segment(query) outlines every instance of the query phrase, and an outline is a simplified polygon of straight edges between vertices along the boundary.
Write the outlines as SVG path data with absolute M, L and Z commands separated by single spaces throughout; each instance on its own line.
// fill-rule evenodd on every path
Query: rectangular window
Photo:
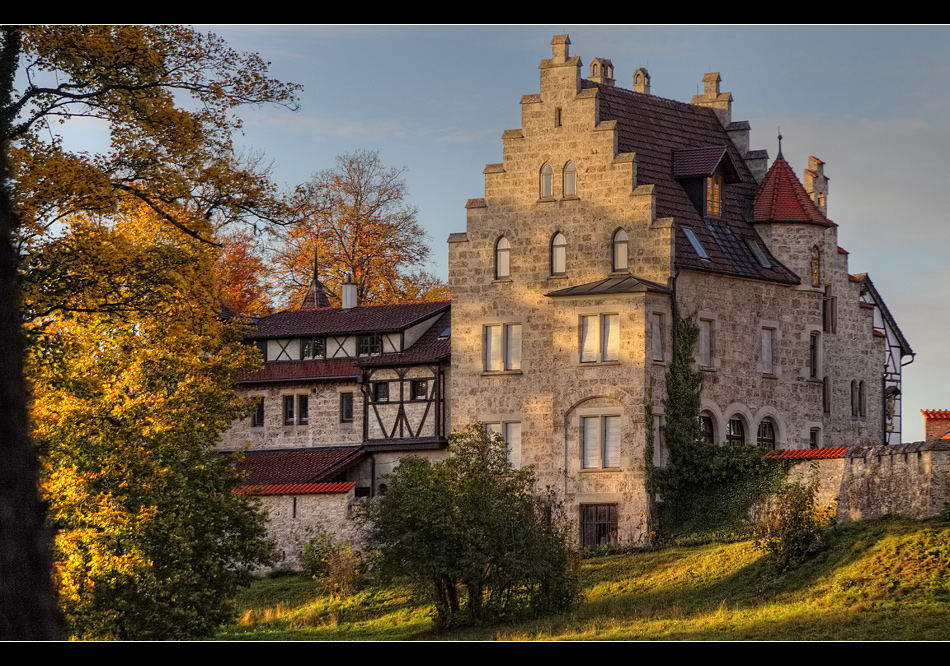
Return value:
M 422 401 L 427 399 L 428 395 L 428 384 L 427 380 L 411 380 L 410 387 L 410 392 L 411 400 L 416 401 Z
M 522 324 L 495 324 L 484 326 L 484 367 L 486 372 L 512 371 L 521 370 Z
M 357 337 L 357 352 L 358 356 L 362 356 L 379 355 L 381 352 L 381 337 L 378 335 L 366 335 Z
M 308 424 L 309 417 L 308 413 L 309 409 L 309 395 L 305 394 L 297 395 L 297 405 L 298 409 L 297 414 L 298 424 L 303 425 Z
M 664 331 L 663 320 L 663 315 L 659 313 L 652 313 L 651 318 L 652 356 L 654 362 L 664 362 L 663 341 L 663 335 Z
M 609 468 L 617 468 L 620 464 L 620 416 L 593 416 L 582 418 L 581 429 L 583 460 L 584 469 Z
M 821 360 L 820 335 L 817 331 L 810 334 L 809 355 L 809 379 L 817 379 L 821 376 L 820 367 Z
M 774 374 L 773 352 L 774 350 L 774 329 L 768 328 L 761 329 L 762 357 L 762 370 L 763 374 L 770 375 Z
M 618 544 L 617 506 L 613 504 L 599 504 L 595 505 L 580 505 L 580 519 L 581 547 L 586 548 L 595 548 L 601 546 L 609 546 Z
M 495 433 L 502 435 L 508 446 L 507 453 L 508 462 L 516 469 L 521 469 L 521 422 L 496 422 L 494 423 L 485 423 L 486 432 L 490 436 Z
M 823 326 L 823 331 L 827 333 L 836 333 L 836 299 L 832 297 L 823 299 L 823 308 L 822 312 Z
M 389 401 L 389 382 L 379 382 L 373 384 L 373 390 L 374 402 L 379 403 L 384 403 Z
M 720 217 L 722 206 L 722 176 L 715 174 L 707 178 L 706 215 L 712 217 Z
M 264 397 L 262 396 L 257 398 L 256 410 L 252 416 L 252 427 L 264 427 Z
M 284 407 L 284 425 L 295 425 L 295 396 L 289 395 L 283 397 Z
M 580 325 L 580 362 L 585 363 L 604 361 L 619 361 L 619 314 L 605 314 L 603 315 L 582 315 Z
M 353 393 L 340 393 L 340 423 L 348 423 L 353 422 Z
M 711 368 L 713 364 L 713 320 L 700 320 L 699 325 L 699 362 L 701 367 Z
M 301 341 L 301 360 L 312 359 L 321 359 L 325 358 L 326 352 L 325 338 L 312 338 L 310 339 L 305 339 Z

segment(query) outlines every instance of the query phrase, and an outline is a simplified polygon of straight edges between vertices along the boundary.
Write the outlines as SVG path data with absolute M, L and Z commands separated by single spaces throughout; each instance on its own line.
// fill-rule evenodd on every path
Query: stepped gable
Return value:
M 677 267 L 727 274 L 790 284 L 800 284 L 799 278 L 771 255 L 767 247 L 747 220 L 757 183 L 712 109 L 582 80 L 582 87 L 597 87 L 601 121 L 617 120 L 618 153 L 636 153 L 637 185 L 653 185 L 656 197 L 656 218 L 673 217 L 676 223 L 675 258 Z M 723 213 L 721 218 L 705 218 L 690 199 L 680 179 L 708 174 L 720 164 L 727 175 L 723 189 Z M 683 231 L 691 228 L 709 258 L 700 257 Z M 769 266 L 765 267 L 756 259 L 749 241 L 754 241 L 766 256 Z
M 768 222 L 785 222 L 814 224 L 827 227 L 838 226 L 823 215 L 806 191 L 786 160 L 779 153 L 756 192 L 753 209 L 755 223 Z

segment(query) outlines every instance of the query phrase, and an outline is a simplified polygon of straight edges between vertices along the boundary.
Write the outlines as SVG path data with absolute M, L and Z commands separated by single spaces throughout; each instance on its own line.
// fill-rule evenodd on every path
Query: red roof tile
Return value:
M 756 192 L 754 204 L 754 222 L 785 222 L 817 224 L 823 226 L 836 226 L 823 215 L 807 193 L 789 165 L 780 154 L 775 160 Z
M 944 409 L 930 410 L 920 409 L 921 413 L 928 419 L 950 419 L 950 410 Z
M 838 447 L 811 449 L 792 449 L 776 451 L 771 451 L 765 455 L 769 458 L 782 459 L 802 460 L 840 458 L 852 447 L 844 447 Z
M 267 484 L 255 486 L 246 486 L 238 491 L 258 495 L 301 495 L 324 494 L 334 494 L 347 493 L 356 486 L 356 482 L 338 482 L 333 483 L 289 484 Z
M 253 451 L 245 451 L 243 460 L 238 465 L 238 470 L 245 473 L 244 486 L 257 486 L 299 484 L 310 484 L 329 481 L 334 477 L 361 462 L 366 454 L 361 447 L 316 447 L 304 449 Z

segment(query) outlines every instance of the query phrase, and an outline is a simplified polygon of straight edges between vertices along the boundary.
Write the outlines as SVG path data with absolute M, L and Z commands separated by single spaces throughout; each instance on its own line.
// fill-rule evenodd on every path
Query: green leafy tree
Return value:
M 113 264 L 117 257 L 97 251 L 91 236 L 61 232 L 77 216 L 91 216 L 106 220 L 138 214 L 140 205 L 149 208 L 152 229 L 175 229 L 181 236 L 212 243 L 220 227 L 235 222 L 275 221 L 283 213 L 261 160 L 236 155 L 231 138 L 241 125 L 233 111 L 243 104 L 272 103 L 294 108 L 296 88 L 267 77 L 267 65 L 257 55 L 236 53 L 219 38 L 179 26 L 32 26 L 0 25 L 0 340 L 0 422 L 4 430 L 0 445 L 4 461 L 0 490 L 0 634 L 4 638 L 58 638 L 62 630 L 51 591 L 48 547 L 37 490 L 37 460 L 30 439 L 23 368 L 25 345 L 19 322 L 29 322 L 34 343 L 41 330 L 54 330 L 65 313 L 145 313 L 159 284 L 148 285 L 149 275 L 162 284 L 174 271 L 151 271 L 176 258 L 165 251 L 143 252 L 130 265 Z M 76 148 L 76 127 L 101 130 L 104 149 Z
M 512 617 L 567 609 L 576 601 L 578 592 L 571 539 L 553 496 L 537 497 L 533 492 L 534 478 L 529 470 L 516 470 L 507 462 L 507 445 L 499 435 L 488 436 L 482 426 L 474 425 L 450 437 L 451 458 L 435 464 L 414 456 L 403 460 L 392 476 L 386 494 L 364 505 L 362 515 L 368 526 L 369 543 L 379 551 L 376 563 L 384 572 L 408 577 L 423 589 L 434 602 L 440 627 L 491 622 Z

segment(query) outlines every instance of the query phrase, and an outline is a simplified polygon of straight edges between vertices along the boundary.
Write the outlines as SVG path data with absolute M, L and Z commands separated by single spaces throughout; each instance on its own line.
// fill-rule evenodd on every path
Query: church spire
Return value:
M 299 309 L 312 309 L 326 307 L 330 306 L 329 298 L 326 294 L 323 286 L 318 279 L 318 257 L 315 249 L 313 263 L 313 278 L 306 295 Z

